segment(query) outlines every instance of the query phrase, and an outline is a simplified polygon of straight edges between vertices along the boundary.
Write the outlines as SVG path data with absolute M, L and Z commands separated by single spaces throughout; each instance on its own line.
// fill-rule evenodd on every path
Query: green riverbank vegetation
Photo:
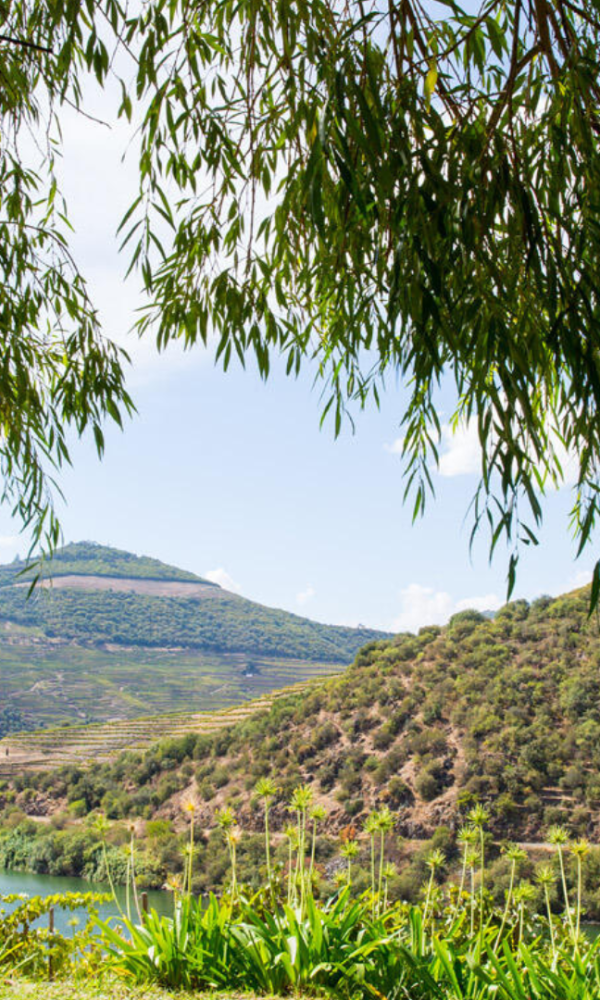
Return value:
M 202 898 L 192 892 L 197 863 L 196 808 L 191 800 L 184 805 L 187 824 L 182 873 L 168 881 L 173 901 L 172 917 L 147 911 L 137 885 L 137 856 L 134 830 L 125 851 L 128 900 L 112 920 L 99 920 L 96 908 L 102 897 L 92 894 L 28 900 L 6 899 L 19 905 L 1 919 L 0 963 L 37 978 L 98 975 L 105 970 L 129 983 L 189 991 L 214 989 L 274 996 L 291 994 L 453 1000 L 593 1000 L 600 989 L 600 941 L 593 942 L 582 928 L 584 874 L 590 858 L 590 845 L 557 825 L 547 832 L 548 857 L 524 878 L 521 870 L 529 858 L 522 848 L 507 843 L 503 851 L 508 877 L 502 900 L 489 892 L 488 812 L 481 804 L 471 808 L 458 838 L 460 851 L 455 877 L 443 879 L 449 861 L 442 848 L 432 848 L 423 859 L 424 875 L 417 902 L 390 901 L 390 882 L 396 872 L 387 847 L 394 838 L 394 816 L 387 807 L 368 815 L 363 827 L 363 849 L 367 853 L 368 883 L 360 892 L 355 880 L 359 843 L 354 830 L 343 833 L 334 891 L 323 896 L 317 856 L 318 828 L 327 822 L 308 785 L 296 787 L 288 804 L 287 855 L 284 862 L 273 856 L 269 820 L 277 788 L 265 780 L 257 784 L 263 822 L 260 888 L 254 891 L 240 878 L 239 849 L 245 836 L 231 807 L 217 812 L 217 827 L 229 860 L 223 892 Z M 48 912 L 50 906 L 86 907 L 91 917 L 81 930 L 67 938 L 49 929 L 31 930 L 34 917 Z M 111 885 L 108 820 L 98 815 L 95 824 Z

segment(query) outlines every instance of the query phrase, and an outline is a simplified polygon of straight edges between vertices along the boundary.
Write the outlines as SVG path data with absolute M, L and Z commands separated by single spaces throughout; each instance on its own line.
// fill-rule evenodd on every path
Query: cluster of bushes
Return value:
M 42 899 L 5 898 L 18 906 L 12 913 L 0 912 L 0 965 L 8 961 L 36 976 L 79 972 L 87 981 L 108 965 L 128 980 L 188 990 L 222 989 L 288 996 L 299 991 L 345 997 L 405 995 L 455 1000 L 495 995 L 502 1000 L 564 1000 L 592 1000 L 597 997 L 599 939 L 593 943 L 582 922 L 599 911 L 600 852 L 583 839 L 572 840 L 564 826 L 547 831 L 549 854 L 538 864 L 517 844 L 505 844 L 498 854 L 487 830 L 490 814 L 481 804 L 471 808 L 457 837 L 444 826 L 403 865 L 395 828 L 397 819 L 387 806 L 366 816 L 361 842 L 354 827 L 344 829 L 335 847 L 330 836 L 317 835 L 328 819 L 310 784 L 296 786 L 286 806 L 295 819 L 274 846 L 268 821 L 279 792 L 272 780 L 262 778 L 253 788 L 262 810 L 263 833 L 246 835 L 230 806 L 216 811 L 214 829 L 198 836 L 197 807 L 191 799 L 181 803 L 186 825 L 177 845 L 184 865 L 168 879 L 173 901 L 172 915 L 160 916 L 141 902 L 134 883 L 148 884 L 147 866 L 173 838 L 172 826 L 163 820 L 147 822 L 141 851 L 134 832 L 97 814 L 90 829 L 94 842 L 87 843 L 83 831 L 59 829 L 56 837 L 31 830 L 21 818 L 3 837 L 4 854 L 24 861 L 27 850 L 38 865 L 58 861 L 53 846 L 58 837 L 82 863 L 93 858 L 92 877 L 109 876 L 119 923 L 99 920 L 69 939 L 50 931 L 31 931 L 31 923 L 54 905 L 91 910 L 103 897 L 91 894 L 69 894 Z M 219 893 L 206 898 L 206 871 L 220 862 Z M 125 906 L 120 905 L 113 883 L 127 882 Z
M 12 732 L 18 732 L 26 729 L 30 727 L 30 723 L 20 710 L 9 706 L 0 707 L 0 739 Z
M 95 882 L 106 882 L 108 875 L 106 865 L 107 860 L 113 882 L 124 885 L 127 879 L 128 861 L 132 831 L 130 825 L 120 822 L 110 823 L 106 835 L 106 853 L 95 814 L 88 817 L 86 822 L 74 823 L 72 811 L 55 815 L 50 825 L 36 822 L 16 810 L 6 815 L 0 831 L 0 868 L 57 876 L 75 876 Z M 175 828 L 170 820 L 158 819 L 135 824 L 135 867 L 138 883 L 145 888 L 160 888 L 183 875 L 187 831 Z M 229 855 L 220 830 L 212 829 L 199 834 L 195 841 L 193 889 L 199 894 L 225 889 L 229 875 Z M 240 845 L 238 856 L 240 878 L 247 887 L 258 888 L 264 875 L 264 836 L 260 833 L 247 833 Z M 317 837 L 316 860 L 319 865 L 323 865 L 337 853 L 335 838 Z M 287 846 L 280 842 L 273 845 L 274 863 L 286 864 Z M 334 884 L 325 876 L 323 884 L 331 891 Z
M 107 875 L 104 851 L 100 836 L 93 825 L 72 825 L 65 816 L 60 815 L 48 826 L 35 822 L 17 813 L 7 817 L 7 825 L 0 829 L 0 868 L 57 876 L 71 876 L 84 878 L 92 882 L 106 881 Z M 109 834 L 108 858 L 112 874 L 116 882 L 124 884 L 127 873 L 127 859 L 124 847 L 129 843 L 129 835 L 125 827 L 117 824 L 112 827 Z M 150 888 L 159 888 L 165 882 L 165 869 L 160 856 L 143 843 L 137 857 L 138 875 L 142 884 Z

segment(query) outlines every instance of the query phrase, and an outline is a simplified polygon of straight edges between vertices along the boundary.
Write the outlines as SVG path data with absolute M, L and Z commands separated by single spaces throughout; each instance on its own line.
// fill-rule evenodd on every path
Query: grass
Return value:
M 75 980 L 65 980 L 49 983 L 9 977 L 0 981 L 0 999 L 5 1000 L 180 1000 L 184 997 L 189 1000 L 191 994 L 168 990 L 149 985 L 137 986 L 130 985 L 111 975 L 107 974 L 98 979 Z M 196 1000 L 206 997 L 212 1000 L 254 1000 L 254 995 L 249 994 L 219 993 L 212 992 L 208 994 L 195 993 Z

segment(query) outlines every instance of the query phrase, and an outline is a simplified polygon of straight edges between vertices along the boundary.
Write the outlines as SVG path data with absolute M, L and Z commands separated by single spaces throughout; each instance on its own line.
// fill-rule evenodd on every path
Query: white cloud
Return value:
M 423 626 L 436 624 L 440 625 L 445 624 L 452 615 L 459 611 L 471 608 L 482 611 L 494 610 L 501 606 L 502 602 L 496 594 L 488 594 L 476 597 L 469 597 L 455 601 L 446 591 L 436 591 L 432 588 L 413 583 L 400 591 L 401 612 L 393 621 L 391 627 L 393 631 L 416 631 Z
M 450 477 L 478 472 L 481 464 L 481 454 L 476 424 L 471 421 L 461 424 L 454 432 L 450 424 L 443 424 L 441 430 L 441 452 L 438 472 L 443 476 Z M 384 443 L 384 450 L 390 454 L 402 456 L 404 447 L 404 437 L 399 437 L 390 443 Z
M 571 590 L 578 589 L 585 586 L 591 582 L 592 578 L 592 570 L 588 569 L 584 570 L 581 570 L 573 574 L 569 579 L 567 585 L 567 590 Z
M 561 465 L 563 474 L 563 481 L 557 485 L 558 490 L 564 486 L 571 486 L 577 483 L 579 472 L 579 463 L 577 455 L 573 452 L 568 452 L 562 442 L 558 441 L 555 444 L 555 453 Z
M 312 586 L 307 586 L 305 590 L 300 592 L 296 596 L 296 603 L 301 606 L 303 606 L 312 600 L 316 596 L 316 592 Z
M 208 580 L 217 584 L 230 592 L 239 593 L 241 592 L 241 585 L 232 579 L 231 575 L 222 567 L 216 569 L 207 571 L 202 575 Z
M 403 451 L 404 443 L 404 438 L 399 437 L 394 440 L 391 444 L 384 444 L 384 450 L 391 454 L 398 455 L 402 455 Z
M 473 609 L 483 612 L 488 611 L 494 611 L 501 607 L 504 602 L 495 593 L 490 593 L 485 595 L 465 598 L 457 601 L 453 613 L 464 610 Z
M 438 472 L 443 477 L 453 477 L 481 473 L 481 448 L 476 420 L 461 421 L 455 429 L 449 424 L 442 425 L 440 457 Z M 577 482 L 579 467 L 577 455 L 573 452 L 567 450 L 555 433 L 552 442 L 555 455 L 562 467 L 563 479 L 555 486 L 549 479 L 546 485 L 548 489 L 557 489 L 573 485 Z
M 481 464 L 481 450 L 476 422 L 472 421 L 460 423 L 455 430 L 448 424 L 442 426 L 442 451 L 439 462 L 439 474 L 445 477 L 452 477 L 480 472 Z
M 0 549 L 9 549 L 18 547 L 19 544 L 24 544 L 22 536 L 14 535 L 0 535 Z

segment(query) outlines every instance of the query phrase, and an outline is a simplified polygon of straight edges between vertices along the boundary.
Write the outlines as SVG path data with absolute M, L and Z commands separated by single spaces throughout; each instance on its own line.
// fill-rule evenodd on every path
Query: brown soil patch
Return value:
M 144 579 L 78 575 L 64 575 L 38 581 L 38 586 L 53 589 L 76 589 L 90 591 L 105 591 L 130 592 L 152 596 L 171 597 L 184 597 L 211 598 L 228 593 L 215 585 L 178 581 L 144 580 Z M 14 584 L 19 587 L 28 587 L 27 583 Z

